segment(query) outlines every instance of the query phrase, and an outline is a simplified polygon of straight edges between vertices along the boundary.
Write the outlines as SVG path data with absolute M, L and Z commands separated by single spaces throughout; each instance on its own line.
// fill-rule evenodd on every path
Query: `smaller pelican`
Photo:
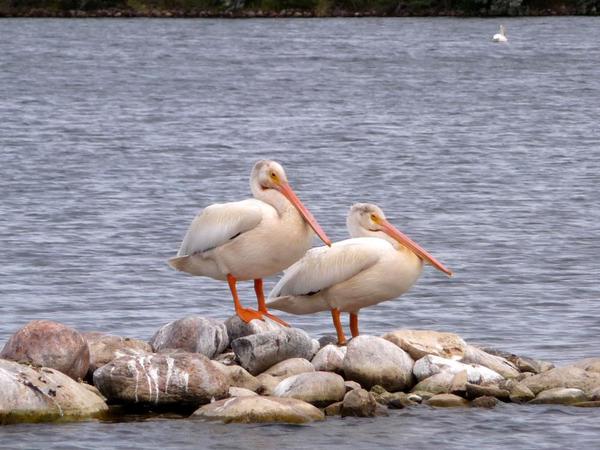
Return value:
M 352 206 L 347 219 L 347 226 L 352 238 L 335 243 L 330 247 L 320 247 L 309 250 L 303 258 L 287 269 L 270 294 L 267 307 L 295 314 L 307 314 L 330 310 L 340 346 L 346 342 L 340 319 L 340 312 L 348 312 L 350 316 L 350 328 L 353 337 L 358 336 L 358 313 L 360 309 L 397 297 L 407 291 L 419 278 L 425 261 L 449 276 L 453 273 L 422 248 L 387 221 L 381 209 L 373 204 L 360 203 Z
M 505 31 L 505 27 L 502 25 L 500 25 L 499 32 L 495 34 L 494 34 L 492 38 L 493 42 L 507 42 L 507 39 Z

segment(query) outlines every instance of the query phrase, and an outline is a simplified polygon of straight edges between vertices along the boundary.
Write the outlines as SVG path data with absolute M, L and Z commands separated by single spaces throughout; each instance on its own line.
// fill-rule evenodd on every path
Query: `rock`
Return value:
M 411 395 L 401 392 L 390 393 L 381 386 L 377 385 L 372 387 L 370 392 L 373 396 L 377 403 L 387 406 L 394 409 L 400 409 L 406 407 L 415 405 L 421 401 L 421 397 L 410 394 Z M 414 401 L 418 398 L 418 402 Z
M 506 378 L 514 378 L 518 376 L 520 372 L 515 365 L 504 358 L 490 354 L 476 347 L 467 344 L 464 355 L 461 362 L 466 363 L 475 364 L 486 367 Z
M 600 358 L 588 358 L 579 361 L 570 365 L 572 367 L 577 367 L 589 372 L 600 373 Z
M 341 402 L 336 402 L 324 408 L 324 412 L 326 416 L 337 416 L 341 415 L 341 411 L 343 403 L 343 401 L 339 401 Z
M 413 373 L 419 381 L 441 372 L 447 372 L 455 374 L 464 370 L 467 370 L 467 378 L 470 383 L 480 384 L 492 382 L 497 382 L 504 379 L 502 376 L 494 371 L 483 366 L 472 364 L 466 364 L 453 360 L 447 359 L 432 355 L 427 355 L 419 360 L 414 364 Z
M 600 387 L 599 387 L 591 390 L 589 394 L 590 400 L 595 401 L 600 400 Z
M 390 391 L 396 391 L 411 387 L 413 382 L 412 369 L 414 362 L 407 353 L 393 343 L 378 337 L 361 335 L 354 338 L 349 342 L 343 364 L 344 375 L 348 379 L 360 383 L 362 387 L 369 388 L 378 384 Z
M 95 416 L 109 410 L 103 399 L 87 386 L 76 381 L 55 369 L 42 367 L 33 367 L 0 358 L 0 424 L 27 422 L 36 422 L 60 419 L 75 419 Z
M 225 325 L 229 338 L 231 342 L 241 337 L 281 330 L 287 328 L 265 316 L 265 321 L 257 319 L 252 320 L 248 323 L 245 322 L 236 315 L 229 317 L 225 322 Z
M 415 392 L 419 391 L 421 392 L 425 391 L 433 394 L 446 393 L 450 393 L 451 391 L 455 374 L 448 372 L 441 372 L 433 375 L 421 381 L 416 385 L 414 386 L 412 391 Z
M 158 352 L 164 349 L 180 349 L 192 353 L 200 353 L 209 358 L 213 358 L 227 348 L 229 344 L 229 339 L 225 325 L 217 320 L 196 315 L 192 315 L 169 323 L 161 327 L 152 338 L 150 343 L 154 351 Z
M 485 386 L 468 383 L 466 385 L 466 397 L 469 399 L 475 399 L 481 397 L 494 397 L 503 401 L 509 401 L 510 397 L 510 392 L 506 390 L 493 385 Z
M 111 335 L 100 332 L 86 332 L 83 336 L 88 345 L 90 356 L 88 375 L 91 376 L 97 368 L 108 363 L 117 357 L 121 356 L 134 355 L 137 353 L 148 353 L 152 352 L 151 346 L 146 342 L 141 340 Z
M 527 387 L 519 383 L 519 384 L 514 385 L 510 391 L 509 397 L 512 402 L 517 403 L 524 403 L 529 401 L 535 398 L 535 394 Z
M 450 393 L 464 397 L 466 393 L 466 385 L 468 382 L 468 374 L 466 369 L 462 371 L 455 374 L 452 380 L 450 388 Z
M 258 374 L 277 363 L 290 358 L 303 358 L 308 360 L 312 359 L 314 348 L 312 339 L 302 330 L 294 328 L 287 328 L 274 331 L 237 338 L 231 344 L 234 352 L 241 366 L 254 375 Z
M 424 391 L 415 390 L 410 393 L 412 395 L 419 396 L 417 397 L 421 398 L 421 402 L 423 402 L 437 394 L 435 394 L 430 392 Z
M 450 359 L 462 359 L 466 346 L 465 341 L 456 334 L 440 332 L 428 330 L 397 330 L 384 335 L 383 338 L 392 342 L 404 350 L 415 360 L 419 359 L 430 354 Z
M 213 358 L 213 360 L 227 366 L 230 366 L 237 365 L 236 361 L 236 357 L 234 353 L 231 351 L 229 352 L 225 352 L 218 355 Z
M 572 406 L 581 407 L 600 407 L 600 401 L 587 401 L 585 402 L 581 402 L 572 404 Z
M 596 388 L 600 387 L 600 373 L 593 372 L 589 372 L 581 368 L 574 366 L 566 366 L 553 369 L 524 379 L 519 384 L 528 388 L 536 395 L 542 391 L 557 388 L 575 388 L 583 390 L 587 394 L 592 392 Z
M 512 363 L 521 372 L 532 372 L 536 374 L 541 373 L 554 368 L 553 364 L 548 362 L 526 357 L 520 356 L 510 353 L 488 348 L 482 348 L 486 353 L 501 357 Z
M 11 336 L 0 353 L 0 358 L 56 369 L 76 380 L 85 377 L 89 366 L 89 349 L 86 341 L 79 332 L 62 324 L 46 320 L 36 320 L 28 323 Z
M 425 401 L 426 404 L 431 406 L 438 407 L 464 407 L 469 406 L 469 401 L 459 396 L 452 394 L 438 394 Z
M 295 375 L 308 372 L 315 372 L 315 369 L 311 362 L 303 358 L 291 358 L 280 362 L 268 368 L 264 373 L 274 377 L 285 378 Z
M 471 403 L 472 407 L 487 408 L 493 408 L 497 405 L 498 401 L 499 400 L 495 397 L 491 396 L 482 396 L 474 399 Z
M 324 414 L 316 407 L 303 401 L 291 398 L 264 397 L 260 396 L 252 396 L 250 397 L 236 397 L 217 401 L 203 406 L 193 413 L 192 418 L 201 418 L 209 420 L 216 420 L 228 423 L 285 423 L 300 424 L 324 419 Z
M 582 402 L 589 400 L 586 395 L 581 389 L 571 388 L 555 388 L 540 392 L 533 400 L 529 401 L 529 404 L 570 404 Z
M 343 373 L 343 363 L 346 353 L 346 347 L 339 347 L 335 345 L 329 344 L 319 350 L 311 361 L 316 370 L 321 371 L 325 371 L 339 373 Z
M 236 397 L 253 396 L 257 396 L 256 392 L 252 391 L 248 389 L 237 387 L 233 387 L 233 386 L 229 388 L 228 392 L 230 397 Z
M 337 345 L 337 336 L 333 335 L 327 335 L 319 338 L 318 341 L 321 349 L 322 348 L 330 344 L 334 345 Z
M 357 389 L 361 389 L 361 385 L 359 383 L 352 381 L 345 381 L 344 383 L 346 391 L 347 392 L 351 390 Z
M 310 372 L 303 373 L 286 378 L 279 383 L 272 394 L 277 397 L 290 397 L 305 401 L 317 406 L 325 406 L 343 399 L 346 392 L 344 384 L 344 379 L 339 375 L 329 372 Z
M 237 387 L 247 389 L 256 392 L 259 390 L 262 384 L 257 378 L 253 376 L 240 366 L 228 366 L 216 361 L 211 361 L 214 367 L 215 367 L 227 377 L 228 383 L 231 387 Z
M 167 406 L 193 406 L 207 403 L 213 398 L 219 399 L 227 396 L 229 386 L 227 377 L 215 367 L 214 363 L 200 353 L 186 353 L 178 352 L 174 353 L 149 354 L 131 357 L 127 356 L 117 358 L 96 370 L 93 377 L 94 383 L 100 391 L 104 395 L 112 402 Z
M 359 417 L 371 417 L 375 416 L 377 403 L 373 395 L 364 389 L 359 389 L 348 392 L 343 398 L 343 402 L 341 412 L 342 417 L 350 416 Z

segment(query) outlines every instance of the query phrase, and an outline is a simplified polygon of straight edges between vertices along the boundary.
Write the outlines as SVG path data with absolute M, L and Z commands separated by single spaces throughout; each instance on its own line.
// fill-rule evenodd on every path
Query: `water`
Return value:
M 389 219 L 456 272 L 452 280 L 429 268 L 408 295 L 361 312 L 361 332 L 374 335 L 405 326 L 456 332 L 467 340 L 563 364 L 600 353 L 600 196 L 598 190 L 600 129 L 597 18 L 562 18 L 505 19 L 509 45 L 491 44 L 498 20 L 408 19 L 243 20 L 0 20 L 0 237 L 3 259 L 0 282 L 0 344 L 30 319 L 52 319 L 85 331 L 98 330 L 147 339 L 164 323 L 194 312 L 225 320 L 234 310 L 225 283 L 172 272 L 164 261 L 174 254 L 191 219 L 205 204 L 247 198 L 249 170 L 257 158 L 274 158 L 283 163 L 294 188 L 334 240 L 345 238 L 345 214 L 352 202 L 369 201 L 381 204 Z M 425 408 L 394 413 L 390 418 L 373 420 L 330 419 L 324 424 L 305 426 L 225 426 L 159 418 L 122 423 L 100 422 L 2 427 L 2 448 L 137 448 L 141 446 L 229 448 L 243 446 L 308 448 L 358 446 L 433 448 L 439 447 L 554 448 L 593 446 L 598 412 L 585 409 L 504 406 L 492 411 L 436 411 Z M 334 332 L 328 315 L 281 316 L 317 337 Z M 239 289 L 245 304 L 254 305 L 251 284 L 243 283 Z

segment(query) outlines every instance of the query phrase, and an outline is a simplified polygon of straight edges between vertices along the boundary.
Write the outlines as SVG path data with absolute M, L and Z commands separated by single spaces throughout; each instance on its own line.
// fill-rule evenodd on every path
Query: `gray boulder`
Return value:
M 308 360 L 312 359 L 315 351 L 313 340 L 302 330 L 294 328 L 285 328 L 285 329 L 247 336 L 238 338 L 231 343 L 232 348 L 240 365 L 254 375 L 258 374 L 277 363 L 290 358 L 303 358 Z
M 241 337 L 275 331 L 288 328 L 264 316 L 264 320 L 255 319 L 250 321 L 249 323 L 244 322 L 239 316 L 233 315 L 225 321 L 225 326 L 227 330 L 227 333 L 231 342 Z
M 208 358 L 199 353 L 176 352 L 171 354 L 166 353 L 119 357 L 96 370 L 93 377 L 95 386 L 113 403 L 156 405 L 173 407 L 182 406 L 193 406 L 208 403 L 213 398 L 223 398 L 228 394 L 229 380 Z
M 344 380 L 340 375 L 329 372 L 307 372 L 289 377 L 281 381 L 273 391 L 274 397 L 289 397 L 299 399 L 318 406 L 326 406 L 337 401 L 341 401 L 346 393 L 346 389 L 344 384 Z
M 450 393 L 452 390 L 453 383 L 455 376 L 455 374 L 451 372 L 440 372 L 422 380 L 413 387 L 412 392 L 429 392 L 434 394 L 445 393 Z
M 292 398 L 285 398 L 254 396 L 241 396 L 217 401 L 203 406 L 193 413 L 192 418 L 221 421 L 227 423 L 282 423 L 301 424 L 324 419 L 324 414 L 316 407 L 306 402 Z
M 26 422 L 36 422 L 60 419 L 76 419 L 95 416 L 109 410 L 103 399 L 87 386 L 52 368 L 38 367 L 33 367 L 0 358 L 0 424 Z
M 11 336 L 0 353 L 0 358 L 56 369 L 76 380 L 84 378 L 88 370 L 90 357 L 87 342 L 79 332 L 62 324 L 46 320 L 36 320 L 28 323 Z
M 340 373 L 343 373 L 343 361 L 345 357 L 347 348 L 345 347 L 339 347 L 336 345 L 329 344 L 319 350 L 312 360 L 312 363 L 316 370 Z
M 346 378 L 359 383 L 364 387 L 369 389 L 373 386 L 378 384 L 390 391 L 398 391 L 409 387 L 413 384 L 412 369 L 414 362 L 406 352 L 394 344 L 382 338 L 364 335 L 355 337 L 349 342 L 343 364 L 344 373 Z
M 227 348 L 229 344 L 229 339 L 226 328 L 224 323 L 211 318 L 207 318 L 197 315 L 191 315 L 169 323 L 161 327 L 152 338 L 150 343 L 155 352 L 159 352 L 166 349 L 180 349 L 192 353 L 200 353 L 209 358 L 213 358 Z

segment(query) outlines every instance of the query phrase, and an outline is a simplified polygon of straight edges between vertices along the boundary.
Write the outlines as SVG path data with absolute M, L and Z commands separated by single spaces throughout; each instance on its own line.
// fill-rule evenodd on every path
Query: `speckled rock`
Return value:
M 408 388 L 413 384 L 412 369 L 414 362 L 408 354 L 396 345 L 382 338 L 371 336 L 359 336 L 354 338 L 349 342 L 343 364 L 343 368 L 346 379 L 356 381 L 369 390 L 373 385 L 379 384 L 391 392 Z
M 280 382 L 274 390 L 273 395 L 277 397 L 289 397 L 299 399 L 318 406 L 325 406 L 343 399 L 346 392 L 344 384 L 344 380 L 340 375 L 333 373 L 320 371 L 303 373 L 286 378 Z
M 0 424 L 26 422 L 35 422 L 59 419 L 63 420 L 71 418 L 75 419 L 94 416 L 107 411 L 108 407 L 102 398 L 86 385 L 77 382 L 63 373 L 51 368 L 32 367 L 0 358 Z
M 315 349 L 315 345 L 312 339 L 302 330 L 294 328 L 286 328 L 275 331 L 247 336 L 236 339 L 231 344 L 234 352 L 241 366 L 254 375 L 258 374 L 277 363 L 290 358 L 303 358 L 309 360 L 314 356 Z
M 377 403 L 373 395 L 364 389 L 357 389 L 349 392 L 344 396 L 341 411 L 341 416 L 343 417 L 347 416 L 362 417 L 372 417 L 376 415 L 377 407 Z
M 588 401 L 589 399 L 581 389 L 571 388 L 555 388 L 540 392 L 535 399 L 529 401 L 529 404 L 570 404 Z
M 192 418 L 199 418 L 207 420 L 215 420 L 227 423 L 283 423 L 300 424 L 324 419 L 324 413 L 314 406 L 298 399 L 254 396 L 236 397 L 218 401 L 205 405 L 193 413 Z
M 83 334 L 84 339 L 86 340 L 89 348 L 90 360 L 88 374 L 91 376 L 96 369 L 120 356 L 134 355 L 137 353 L 151 353 L 152 349 L 149 343 L 138 339 L 128 338 L 112 335 L 100 332 L 88 332 Z
M 84 378 L 88 370 L 90 357 L 87 342 L 79 332 L 62 324 L 46 320 L 36 320 L 28 323 L 11 336 L 0 353 L 0 358 L 56 369 L 76 380 Z
M 514 364 L 502 357 L 490 354 L 477 347 L 471 345 L 467 345 L 461 362 L 469 364 L 475 364 L 486 367 L 501 375 L 503 378 L 514 378 L 518 376 L 520 372 Z
M 414 365 L 413 372 L 415 376 L 419 381 L 441 372 L 447 372 L 455 374 L 464 370 L 467 370 L 467 377 L 469 382 L 477 384 L 496 382 L 504 379 L 501 375 L 486 367 L 473 364 L 466 364 L 453 360 L 447 359 L 432 355 L 428 355 L 418 360 Z
M 158 352 L 165 349 L 180 349 L 192 353 L 200 353 L 211 359 L 226 349 L 229 344 L 229 338 L 225 324 L 214 319 L 204 317 L 197 315 L 191 315 L 169 323 L 161 327 L 152 338 L 150 343 L 154 351 Z
M 96 370 L 93 377 L 94 383 L 103 395 L 113 402 L 129 404 L 152 404 L 171 407 L 200 405 L 209 402 L 213 398 L 219 399 L 227 396 L 229 386 L 227 377 L 206 357 L 199 353 L 176 352 L 171 354 L 166 353 L 119 357 Z
M 469 401 L 459 396 L 452 394 L 438 394 L 425 401 L 426 405 L 437 407 L 465 407 L 470 405 Z
M 339 373 L 343 373 L 343 363 L 346 353 L 346 347 L 339 347 L 336 345 L 329 344 L 319 350 L 311 361 L 316 370 Z
M 234 365 L 229 366 L 218 362 L 219 361 L 211 361 L 214 367 L 216 368 L 226 376 L 228 380 L 228 384 L 232 387 L 237 387 L 247 389 L 256 392 L 259 390 L 262 384 L 257 378 L 253 376 L 240 366 Z
M 404 350 L 415 360 L 417 360 L 429 354 L 451 359 L 462 359 L 466 346 L 465 341 L 456 334 L 426 330 L 402 330 L 398 330 L 385 334 L 383 338 L 392 342 Z
M 225 325 L 229 338 L 231 342 L 241 337 L 275 331 L 287 328 L 266 317 L 262 320 L 256 319 L 247 323 L 242 320 L 236 315 L 229 317 L 225 322 Z

